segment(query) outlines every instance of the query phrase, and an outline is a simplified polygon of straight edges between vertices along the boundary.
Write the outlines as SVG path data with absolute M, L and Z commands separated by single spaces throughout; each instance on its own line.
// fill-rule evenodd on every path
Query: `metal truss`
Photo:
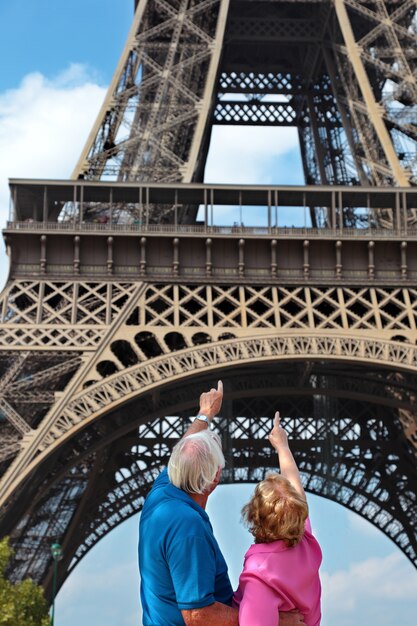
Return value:
M 355 511 L 370 521 L 394 541 L 412 562 L 416 562 L 417 547 L 413 533 L 413 523 L 416 513 L 416 497 L 412 486 L 416 471 L 411 452 L 399 451 L 404 439 L 397 413 L 401 406 L 415 408 L 415 398 L 411 402 L 407 386 L 416 382 L 406 377 L 393 384 L 382 371 L 371 373 L 367 370 L 341 367 L 328 368 L 311 362 L 300 365 L 286 363 L 283 368 L 240 367 L 225 378 L 227 394 L 223 417 L 218 419 L 218 428 L 223 440 L 227 462 L 223 475 L 223 483 L 256 482 L 274 467 L 275 461 L 266 440 L 273 412 L 278 401 L 308 490 L 336 501 Z M 45 573 L 50 565 L 49 540 L 55 536 L 62 537 L 65 547 L 65 562 L 62 567 L 61 582 L 95 543 L 117 525 L 141 509 L 145 497 L 155 478 L 167 461 L 172 447 L 187 427 L 184 408 L 193 402 L 190 386 L 181 384 L 160 390 L 157 411 L 171 415 L 174 409 L 183 408 L 182 417 L 151 418 L 155 413 L 155 398 L 145 396 L 126 411 L 114 411 L 75 436 L 70 445 L 60 449 L 47 476 L 42 475 L 38 501 L 26 514 L 11 536 L 18 549 L 13 576 L 18 579 L 29 573 L 45 582 Z M 193 390 L 199 393 L 208 378 L 199 379 Z M 73 451 L 77 450 L 77 462 L 72 461 Z
M 50 407 L 54 405 L 56 398 L 64 389 L 81 362 L 80 355 L 75 352 L 63 352 L 56 348 L 52 351 L 42 352 L 28 348 L 26 343 L 26 351 L 0 351 L 0 431 L 2 444 L 0 448 L 0 470 L 2 474 L 27 440 L 32 437 Z
M 105 330 L 115 319 L 134 290 L 133 283 L 70 281 L 65 282 L 30 280 L 32 281 L 15 281 L 5 290 L 0 298 L 1 317 L 0 336 L 3 348 L 10 347 L 24 350 L 29 345 L 33 348 L 46 350 L 55 349 L 77 351 L 94 350 L 102 338 Z
M 186 0 L 140 0 L 128 40 L 98 119 L 74 172 L 74 176 L 95 179 L 165 181 L 181 180 L 192 181 L 200 167 L 198 160 L 200 147 L 206 140 L 207 122 L 224 32 L 229 0 L 205 0 L 197 2 Z
M 417 128 L 416 124 L 417 88 L 415 65 L 417 0 L 392 1 L 382 0 L 289 1 L 245 0 L 143 0 L 138 2 L 134 23 L 106 99 L 73 176 L 95 180 L 189 181 L 202 180 L 211 126 L 217 124 L 293 126 L 298 128 L 306 182 L 310 184 L 379 185 L 409 186 L 417 183 Z M 186 221 L 195 218 L 195 211 L 186 211 L 181 218 Z
M 44 391 L 51 377 L 59 379 L 80 366 L 79 353 L 90 354 L 91 363 L 80 390 L 66 403 L 62 414 L 49 415 L 49 425 L 54 427 L 54 435 L 45 431 L 43 441 L 36 437 L 36 451 L 45 450 L 74 426 L 111 403 L 122 400 L 151 384 L 212 365 L 256 359 L 316 357 L 357 359 L 369 362 L 394 364 L 401 369 L 412 368 L 417 361 L 415 344 L 417 340 L 417 292 L 414 288 L 336 287 L 252 287 L 246 286 L 149 284 L 135 289 L 135 295 L 121 301 L 129 306 L 123 310 L 124 323 L 110 321 L 107 325 L 102 324 L 100 338 L 92 353 L 90 346 L 76 344 L 79 337 L 77 326 L 68 322 L 65 333 L 74 337 L 73 358 L 49 338 L 57 325 L 63 328 L 63 319 L 59 307 L 50 322 L 42 346 L 37 343 L 38 335 L 32 338 L 32 353 L 16 360 L 13 371 L 7 369 L 8 362 L 12 362 L 12 351 L 3 352 L 7 384 L 3 385 L 2 411 L 21 434 L 27 434 L 28 426 L 20 422 L 16 412 L 17 403 L 25 413 L 31 410 L 27 395 L 30 386 L 30 401 L 49 406 L 53 400 L 50 387 Z M 12 317 L 4 326 L 12 325 L 14 335 L 28 337 L 33 326 L 29 305 L 16 322 Z M 29 383 L 21 372 L 21 362 L 30 373 Z M 55 294 L 67 301 L 59 283 Z M 89 285 L 89 290 L 102 290 L 107 286 Z M 89 314 L 91 319 L 98 322 L 94 308 Z M 40 299 L 38 304 L 41 309 L 49 304 Z M 116 303 L 121 293 L 114 288 Z M 27 285 L 23 284 L 23 294 L 28 295 Z M 49 364 L 46 370 L 40 369 L 43 363 Z M 65 349 L 71 348 L 62 340 Z
M 140 509 L 149 487 L 185 428 L 199 393 L 220 373 L 227 387 L 224 413 L 218 424 L 228 461 L 224 482 L 258 481 L 273 464 L 265 438 L 278 397 L 307 489 L 353 509 L 386 533 L 417 567 L 416 519 L 417 417 L 417 303 L 415 245 L 416 206 L 409 186 L 416 184 L 416 0 L 198 0 L 139 0 L 128 40 L 101 111 L 69 184 L 12 184 L 13 216 L 5 234 L 11 260 L 10 280 L 0 299 L 0 534 L 10 534 L 15 551 L 13 574 L 16 581 L 28 575 L 50 588 L 53 569 L 48 545 L 58 538 L 65 549 L 60 584 L 91 547 L 116 525 Z M 294 125 L 298 128 L 306 179 L 317 188 L 269 189 L 150 184 L 154 181 L 201 181 L 213 123 Z M 207 217 L 221 196 L 230 205 L 263 207 L 267 210 L 268 226 L 258 229 L 217 230 Z M 278 206 L 311 209 L 312 229 L 278 228 Z M 199 204 L 205 209 L 204 224 L 194 224 Z M 376 189 L 381 185 L 398 186 L 397 191 Z
M 15 578 L 29 574 L 49 587 L 50 579 L 49 539 L 59 536 L 68 552 L 61 580 L 98 539 L 141 507 L 148 488 L 186 422 L 165 415 L 191 414 L 196 391 L 220 371 L 229 389 L 231 405 L 226 405 L 225 423 L 221 423 L 229 464 L 224 481 L 256 481 L 270 465 L 269 453 L 257 441 L 267 422 L 255 416 L 272 415 L 277 395 L 291 419 L 289 423 L 308 490 L 339 501 L 372 521 L 397 543 L 412 562 L 416 561 L 411 519 L 416 506 L 410 486 L 414 480 L 417 436 L 416 401 L 414 374 L 417 368 L 417 292 L 414 288 L 336 287 L 332 288 L 306 287 L 144 284 L 133 285 L 126 291 L 116 283 L 112 292 L 115 299 L 112 315 L 99 314 L 104 301 L 96 296 L 89 310 L 81 309 L 81 325 L 86 318 L 103 329 L 93 352 L 88 347 L 70 352 L 61 350 L 46 338 L 43 348 L 35 344 L 20 351 L 2 351 L 3 376 L 0 429 L 6 435 L 1 450 L 2 532 L 11 533 L 16 552 Z M 48 282 L 48 295 L 39 301 L 37 310 L 48 314 L 49 330 L 67 324 L 69 333 L 78 331 L 70 316 L 62 317 L 71 299 L 61 283 Z M 14 305 L 9 318 L 16 330 L 34 322 L 30 294 L 44 291 L 33 284 L 20 286 L 14 282 L 4 296 L 12 293 Z M 106 293 L 105 284 L 90 283 L 77 291 L 83 303 L 84 294 Z M 316 417 L 321 413 L 336 426 L 330 428 Z M 49 295 L 55 292 L 56 313 L 52 315 Z M 408 503 L 404 512 L 397 500 Z M 305 441 L 312 436 L 314 447 Z
M 334 86 L 340 100 L 348 111 L 352 129 L 351 138 L 356 159 L 369 182 L 373 184 L 394 184 L 405 185 L 417 183 L 417 127 L 416 123 L 417 83 L 415 68 L 415 53 L 417 41 L 416 23 L 417 5 L 416 0 L 406 0 L 400 3 L 374 0 L 365 3 L 358 0 L 336 0 L 333 27 L 332 48 L 338 79 Z

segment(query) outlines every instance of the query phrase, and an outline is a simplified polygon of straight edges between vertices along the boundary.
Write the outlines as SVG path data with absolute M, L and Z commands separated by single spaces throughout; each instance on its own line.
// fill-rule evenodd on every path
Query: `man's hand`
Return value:
M 219 602 L 215 602 L 214 604 L 199 609 L 181 610 L 182 616 L 186 626 L 238 626 L 238 610 L 229 606 L 223 604 Z M 291 622 L 288 626 L 292 626 Z
M 299 611 L 296 610 L 288 612 L 279 612 L 279 622 L 280 626 L 306 626 L 305 624 L 303 615 Z
M 268 436 L 270 442 L 277 452 L 282 448 L 288 448 L 288 440 L 286 432 L 280 424 L 280 415 L 278 411 L 275 414 L 273 430 L 271 432 Z
M 221 408 L 223 397 L 223 385 L 222 381 L 218 381 L 218 385 L 217 390 L 213 388 L 208 392 L 202 393 L 200 397 L 200 402 L 199 413 L 207 416 L 211 420 L 218 414 Z

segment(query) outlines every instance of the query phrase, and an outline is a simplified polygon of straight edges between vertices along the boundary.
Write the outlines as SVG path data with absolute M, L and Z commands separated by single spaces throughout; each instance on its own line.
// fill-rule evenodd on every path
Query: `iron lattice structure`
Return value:
M 409 185 L 417 182 L 416 65 L 417 27 L 416 0 L 140 0 L 125 48 L 102 109 L 73 175 L 94 180 L 183 182 L 202 181 L 212 124 L 294 126 L 298 128 L 307 184 Z
M 257 481 L 274 462 L 265 439 L 277 401 L 284 416 L 307 489 L 346 505 L 376 525 L 416 564 L 417 392 L 417 232 L 409 226 L 408 214 L 417 204 L 417 190 L 330 188 L 240 188 L 199 185 L 126 185 L 91 182 L 13 182 L 14 218 L 4 231 L 11 258 L 11 276 L 0 302 L 1 430 L 1 533 L 10 533 L 16 552 L 12 575 L 18 579 L 29 574 L 49 587 L 51 580 L 50 543 L 58 537 L 64 548 L 61 583 L 81 558 L 102 536 L 142 507 L 144 497 L 178 437 L 184 432 L 200 391 L 221 375 L 227 388 L 224 412 L 218 424 L 228 459 L 224 482 Z M 85 221 L 89 208 L 109 203 L 110 194 L 117 208 L 134 206 L 132 199 L 147 198 L 149 202 L 136 208 L 144 216 L 175 197 L 179 208 L 215 198 L 220 206 L 240 201 L 273 214 L 282 208 L 270 205 L 271 197 L 295 208 L 319 207 L 333 219 L 333 227 L 220 227 L 206 223 L 198 225 L 137 223 L 126 224 Z M 344 227 L 343 213 L 361 208 L 368 202 L 368 227 L 360 230 Z M 85 198 L 86 210 L 76 201 L 71 221 L 60 221 L 61 210 L 73 198 Z M 371 214 L 383 212 L 397 228 L 380 228 Z
M 273 463 L 265 438 L 278 399 L 307 489 L 351 508 L 385 532 L 417 566 L 416 421 L 417 334 L 416 129 L 416 1 L 141 0 L 126 45 L 102 109 L 71 181 L 11 181 L 12 215 L 4 233 L 11 264 L 9 280 L 0 298 L 0 533 L 10 535 L 16 552 L 11 574 L 16 580 L 28 575 L 50 588 L 52 576 L 50 544 L 58 538 L 64 549 L 59 585 L 99 538 L 141 508 L 146 493 L 194 412 L 197 395 L 221 373 L 227 397 L 219 425 L 228 460 L 224 482 L 257 481 Z M 212 124 L 294 125 L 298 128 L 307 186 L 298 188 L 201 185 Z M 265 227 L 216 227 L 212 211 L 223 206 L 251 206 L 265 214 Z M 278 220 L 284 206 L 304 216 L 304 226 L 286 228 Z M 196 221 L 199 206 L 205 219 Z

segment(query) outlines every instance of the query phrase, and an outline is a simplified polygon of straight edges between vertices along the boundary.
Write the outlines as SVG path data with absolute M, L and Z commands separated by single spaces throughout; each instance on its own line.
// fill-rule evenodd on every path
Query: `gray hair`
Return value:
M 221 439 L 216 433 L 206 430 L 182 438 L 174 447 L 168 465 L 168 475 L 171 483 L 178 488 L 188 493 L 198 494 L 202 494 L 208 491 L 212 484 L 216 476 L 218 469 L 224 467 L 225 461 L 221 446 Z

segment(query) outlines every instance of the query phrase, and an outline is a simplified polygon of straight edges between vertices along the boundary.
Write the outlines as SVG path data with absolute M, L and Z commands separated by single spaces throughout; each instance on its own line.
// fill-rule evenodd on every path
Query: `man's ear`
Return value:
M 219 467 L 216 473 L 213 483 L 216 485 L 219 483 L 222 471 L 222 469 L 223 468 Z
M 222 469 L 223 468 L 219 467 L 211 484 L 209 488 L 206 493 L 208 494 L 208 495 L 212 493 L 217 486 L 220 480 Z

